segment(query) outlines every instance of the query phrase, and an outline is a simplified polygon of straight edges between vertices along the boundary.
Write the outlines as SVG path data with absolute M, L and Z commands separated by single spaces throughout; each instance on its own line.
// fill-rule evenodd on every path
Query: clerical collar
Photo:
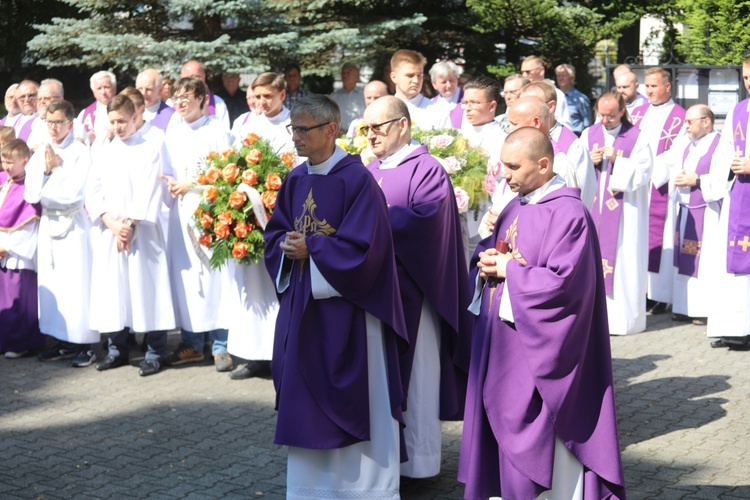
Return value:
M 332 155 L 322 163 L 315 165 L 310 164 L 308 159 L 308 173 L 318 175 L 327 175 L 332 168 L 349 154 L 337 146 L 336 146 Z
M 147 111 L 151 113 L 157 113 L 159 108 L 161 104 L 161 100 L 158 100 L 154 105 L 148 106 L 146 108 Z
M 652 104 L 650 105 L 659 108 L 664 106 L 668 104 L 672 104 L 674 103 L 671 97 L 669 99 L 663 103 L 659 104 Z
M 394 169 L 409 155 L 421 145 L 417 142 L 413 140 L 410 143 L 406 144 L 394 154 L 380 161 L 379 169 Z
M 519 196 L 521 204 L 536 204 L 546 195 L 558 189 L 566 186 L 565 179 L 556 174 L 549 181 L 542 186 L 524 196 Z
M 206 124 L 210 117 L 208 116 L 202 115 L 201 117 L 194 121 L 190 123 L 188 123 L 183 119 L 183 123 L 184 123 L 189 127 L 194 130 L 196 130 Z
M 274 126 L 278 126 L 290 117 L 290 112 L 288 108 L 282 106 L 281 111 L 276 115 L 272 117 L 268 117 L 264 115 L 267 120 Z
M 441 95 L 438 97 L 437 102 L 439 103 L 441 102 L 447 104 L 457 104 L 461 91 L 460 89 L 457 89 L 451 97 L 447 98 L 445 98 Z
M 605 127 L 604 128 L 605 132 L 610 135 L 614 137 L 618 135 L 621 130 L 622 126 L 622 122 L 621 121 L 618 125 L 610 129 Z
M 424 98 L 424 97 L 421 93 L 411 99 L 405 100 L 405 102 L 413 105 L 419 108 Z
M 66 148 L 75 141 L 74 135 L 72 129 L 71 131 L 63 140 L 63 141 L 58 144 L 53 140 L 51 140 L 50 144 L 55 148 L 64 149 Z
M 473 128 L 476 134 L 481 134 L 485 129 L 498 127 L 501 125 L 494 119 L 484 124 L 478 125 L 471 125 Z

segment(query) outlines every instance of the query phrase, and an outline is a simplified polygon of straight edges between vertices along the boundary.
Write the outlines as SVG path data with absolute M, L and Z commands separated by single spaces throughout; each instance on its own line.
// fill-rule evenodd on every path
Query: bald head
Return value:
M 517 99 L 508 110 L 507 117 L 510 124 L 510 132 L 522 127 L 533 127 L 538 129 L 549 136 L 550 122 L 550 110 L 547 104 L 541 99 L 535 96 L 530 95 Z
M 626 104 L 634 102 L 638 95 L 638 91 L 639 83 L 635 74 L 628 70 L 629 71 L 614 72 L 615 83 L 617 92 L 621 94 L 625 100 Z
M 383 82 L 378 80 L 374 80 L 365 85 L 364 90 L 363 90 L 366 106 L 369 106 L 373 102 L 378 99 L 389 95 L 387 85 Z
M 192 77 L 198 78 L 205 83 L 206 79 L 206 75 L 204 67 L 202 63 L 196 60 L 190 60 L 184 64 L 181 70 L 180 76 L 181 78 Z
M 160 93 L 163 82 L 161 74 L 157 69 L 149 68 L 138 74 L 136 81 L 136 88 L 142 95 L 146 106 L 150 107 L 160 102 Z
M 502 175 L 512 191 L 525 195 L 543 186 L 555 175 L 553 169 L 554 151 L 548 135 L 533 127 L 521 127 L 510 133 L 504 143 L 501 153 L 501 160 L 504 166 Z
M 376 100 L 367 107 L 364 114 L 364 120 L 368 129 L 367 138 L 373 152 L 378 159 L 384 159 L 389 157 L 400 150 L 411 141 L 410 128 L 410 116 L 406 104 L 401 100 L 392 96 L 387 96 Z
M 6 91 L 4 98 L 4 104 L 6 109 L 10 116 L 18 115 L 21 111 L 20 107 L 17 101 L 16 102 L 15 95 L 18 87 L 18 83 L 10 85 Z

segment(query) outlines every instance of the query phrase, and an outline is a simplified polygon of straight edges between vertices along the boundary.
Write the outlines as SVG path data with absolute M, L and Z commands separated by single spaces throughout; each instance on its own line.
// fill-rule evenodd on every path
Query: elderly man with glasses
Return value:
M 29 80 L 25 80 L 20 82 L 15 94 L 15 99 L 21 110 L 21 115 L 13 126 L 17 137 L 22 140 L 27 141 L 32 129 L 33 123 L 37 118 L 37 98 L 39 86 L 35 81 Z
M 37 150 L 41 145 L 51 142 L 51 137 L 45 119 L 49 105 L 53 102 L 64 100 L 64 90 L 62 82 L 56 79 L 44 79 L 40 84 L 36 101 L 37 114 L 39 119 L 33 121 L 31 131 L 27 143 L 32 151 Z
M 546 63 L 539 57 L 535 55 L 531 55 L 523 59 L 520 72 L 523 77 L 528 78 L 531 83 L 536 82 L 545 81 L 545 69 Z M 557 95 L 557 101 L 558 105 L 555 111 L 555 119 L 559 122 L 571 128 L 571 119 L 565 95 L 561 90 L 556 87 L 553 81 L 547 80 L 554 88 Z
M 382 190 L 357 155 L 349 155 L 334 144 L 339 134 L 340 112 L 336 103 L 326 96 L 311 95 L 298 100 L 292 107 L 290 128 L 298 154 L 309 160 L 292 170 L 279 191 L 276 207 L 266 229 L 266 267 L 277 288 L 281 303 L 276 328 L 272 367 L 278 415 L 274 443 L 288 446 L 287 499 L 308 498 L 312 490 L 321 498 L 398 498 L 400 465 L 399 424 L 403 422 L 401 411 L 404 398 L 399 356 L 408 346 L 387 206 Z

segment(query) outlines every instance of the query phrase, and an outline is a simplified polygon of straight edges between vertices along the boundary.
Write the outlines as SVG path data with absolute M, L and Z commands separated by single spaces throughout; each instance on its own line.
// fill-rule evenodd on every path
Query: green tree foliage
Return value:
M 721 65 L 726 64 L 741 64 L 750 54 L 750 30 L 748 30 L 748 21 L 750 17 L 750 0 L 679 0 L 684 13 L 678 18 L 682 22 L 685 28 L 682 35 L 678 35 L 678 46 L 687 61 L 697 64 Z

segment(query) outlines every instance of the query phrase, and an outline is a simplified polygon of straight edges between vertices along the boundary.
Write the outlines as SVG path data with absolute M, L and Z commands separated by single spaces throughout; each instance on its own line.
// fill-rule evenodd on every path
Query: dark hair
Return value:
M 200 79 L 196 77 L 183 77 L 174 82 L 172 89 L 172 95 L 176 95 L 179 91 L 192 92 L 197 99 L 201 99 L 201 103 L 200 108 L 202 109 L 206 102 L 206 97 L 208 93 L 208 89 L 205 83 Z
M 132 100 L 127 96 L 119 94 L 113 98 L 107 106 L 107 112 L 110 113 L 110 112 L 123 111 L 128 115 L 132 117 L 135 113 L 135 106 Z
M 483 90 L 486 98 L 499 103 L 501 87 L 498 81 L 492 78 L 482 75 L 478 75 L 473 77 L 466 82 L 464 86 L 464 90 L 471 89 L 478 89 Z
M 70 102 L 63 100 L 58 101 L 54 101 L 49 105 L 47 109 L 47 113 L 54 113 L 60 110 L 62 110 L 69 121 L 75 119 L 75 111 L 73 106 Z

